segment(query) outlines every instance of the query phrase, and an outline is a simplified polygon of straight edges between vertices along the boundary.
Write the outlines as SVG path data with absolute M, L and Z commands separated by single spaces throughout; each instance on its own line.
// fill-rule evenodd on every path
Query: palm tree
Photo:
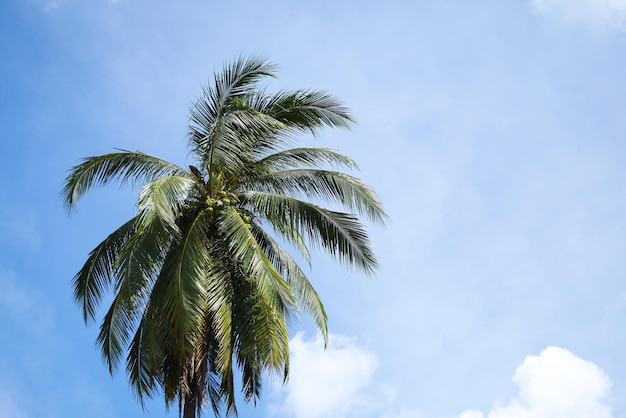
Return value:
M 168 407 L 177 402 L 184 418 L 198 416 L 207 402 L 216 414 L 236 414 L 234 373 L 240 371 L 245 401 L 260 398 L 264 372 L 289 376 L 288 319 L 303 310 L 312 316 L 322 334 L 327 338 L 327 315 L 318 295 L 300 266 L 282 245 L 293 247 L 309 263 L 309 245 L 325 250 L 343 264 L 371 273 L 378 267 L 360 215 L 382 225 L 387 217 L 374 191 L 356 178 L 335 170 L 356 167 L 355 161 L 328 148 L 290 147 L 302 133 L 316 134 L 322 126 L 349 128 L 353 121 L 347 110 L 330 94 L 313 90 L 281 91 L 272 95 L 259 85 L 262 79 L 274 76 L 275 66 L 257 57 L 241 57 L 224 67 L 191 110 L 188 136 L 195 165 L 184 168 L 141 152 L 123 151 L 87 158 L 71 169 L 64 184 L 63 197 L 68 211 L 75 209 L 81 196 L 93 187 L 117 182 L 143 185 L 139 193 L 136 215 L 104 239 L 89 255 L 87 261 L 73 279 L 74 296 L 81 305 L 85 322 L 94 320 L 103 294 L 113 292 L 113 300 L 102 321 L 97 342 L 111 374 L 126 355 L 126 368 L 130 383 L 140 402 L 162 390 Z M 344 208 L 345 212 L 325 208 L 324 203 Z

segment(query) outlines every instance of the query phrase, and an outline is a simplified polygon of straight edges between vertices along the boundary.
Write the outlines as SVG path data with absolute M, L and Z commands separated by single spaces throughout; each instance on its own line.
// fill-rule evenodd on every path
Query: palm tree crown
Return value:
M 316 134 L 321 127 L 348 127 L 354 122 L 348 112 L 333 96 L 321 91 L 309 90 L 281 91 L 272 95 L 258 85 L 262 79 L 274 76 L 275 67 L 262 59 L 241 57 L 224 67 L 192 108 L 188 136 L 195 165 L 184 168 L 141 152 L 122 151 L 86 158 L 69 171 L 62 194 L 68 211 L 75 208 L 80 197 L 90 188 L 114 182 L 141 184 L 136 215 L 104 239 L 89 255 L 87 261 L 73 279 L 74 296 L 82 307 L 85 321 L 93 320 L 104 293 L 113 292 L 113 300 L 103 319 L 97 341 L 111 373 L 125 357 L 129 380 L 140 401 L 162 390 L 168 406 L 177 401 L 184 417 L 194 417 L 208 401 L 217 416 L 224 405 L 227 413 L 236 413 L 234 374 L 240 370 L 245 400 L 256 399 L 261 395 L 262 375 L 268 371 L 287 377 L 289 369 L 287 319 L 302 309 L 312 316 L 322 334 L 327 337 L 327 316 L 319 297 L 300 266 L 280 243 L 288 243 L 309 263 L 309 245 L 325 250 L 343 264 L 373 273 L 378 266 L 360 216 L 382 225 L 387 217 L 375 192 L 358 179 L 336 170 L 357 167 L 353 160 L 330 149 L 305 147 L 290 148 L 301 133 Z M 345 208 L 346 212 L 324 208 L 324 202 Z

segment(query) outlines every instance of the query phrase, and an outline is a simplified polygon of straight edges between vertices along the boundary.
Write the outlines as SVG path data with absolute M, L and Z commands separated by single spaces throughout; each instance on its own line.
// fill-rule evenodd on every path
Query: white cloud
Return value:
M 358 346 L 354 339 L 330 334 L 328 347 L 324 350 L 323 339 L 318 335 L 315 339 L 305 340 L 303 334 L 299 333 L 290 341 L 291 355 L 291 367 L 289 381 L 285 387 L 277 388 L 275 394 L 283 400 L 269 406 L 269 415 L 300 418 L 324 418 L 381 416 L 381 411 L 390 404 L 394 397 L 394 391 L 386 385 L 373 382 L 373 375 L 378 366 L 378 359 L 376 355 Z
M 512 399 L 507 406 L 496 405 L 488 415 L 476 410 L 469 410 L 462 413 L 458 418 L 550 418 L 557 417 L 580 418 L 613 418 L 611 408 L 606 405 L 605 401 L 610 391 L 611 383 L 609 379 L 601 369 L 593 363 L 579 358 L 567 350 L 556 347 L 548 347 L 538 356 L 528 356 L 516 371 L 512 381 L 519 387 L 519 396 Z
M 458 417 L 461 418 L 483 418 L 483 416 L 482 412 L 475 410 L 469 410 L 464 412 Z
M 531 4 L 535 11 L 550 18 L 569 23 L 582 23 L 594 26 L 613 28 L 626 28 L 626 0 L 531 0 Z

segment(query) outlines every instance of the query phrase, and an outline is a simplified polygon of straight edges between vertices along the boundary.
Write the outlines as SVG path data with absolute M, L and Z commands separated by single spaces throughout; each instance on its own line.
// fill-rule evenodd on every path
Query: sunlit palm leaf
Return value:
M 188 177 L 176 176 L 165 176 L 154 180 L 142 188 L 139 195 L 138 204 L 138 210 L 142 216 L 142 223 L 151 222 L 152 218 L 156 217 L 172 231 L 180 232 L 176 222 L 176 218 L 182 211 L 184 206 L 189 203 L 190 198 L 197 202 L 200 192 L 197 188 L 199 187 L 196 180 Z

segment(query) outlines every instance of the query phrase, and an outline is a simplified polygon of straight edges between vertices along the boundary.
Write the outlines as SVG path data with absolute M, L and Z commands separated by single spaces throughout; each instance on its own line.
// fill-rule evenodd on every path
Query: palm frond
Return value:
M 301 89 L 293 91 L 284 90 L 271 96 L 262 92 L 252 99 L 255 109 L 283 123 L 288 127 L 306 131 L 316 134 L 318 129 L 324 126 L 346 128 L 350 128 L 355 122 L 348 109 L 336 98 L 327 92 L 309 89 Z
M 223 405 L 223 399 L 220 392 L 221 384 L 221 376 L 216 368 L 216 359 L 219 347 L 219 343 L 216 337 L 217 333 L 214 324 L 212 312 L 205 312 L 204 327 L 204 337 L 200 342 L 194 361 L 196 362 L 196 370 L 192 373 L 186 373 L 195 379 L 195 387 L 191 387 L 191 393 L 200 395 L 202 402 L 198 402 L 198 408 L 201 408 L 204 402 L 209 402 L 215 416 L 220 416 L 220 412 Z M 200 416 L 200 410 L 198 410 L 196 415 Z
M 347 266 L 354 266 L 359 268 L 369 275 L 373 274 L 378 266 L 367 234 L 364 227 L 354 215 L 329 210 L 319 206 L 291 197 L 267 192 L 253 191 L 248 191 L 243 194 L 245 198 L 245 203 L 251 206 L 251 211 L 261 214 L 272 224 L 277 223 L 284 223 L 286 218 L 295 225 L 297 229 L 305 231 L 310 241 L 314 244 L 320 246 L 339 261 Z
M 273 229 L 277 233 L 297 250 L 309 266 L 311 265 L 311 255 L 306 242 L 301 232 L 293 222 L 291 222 L 289 218 L 284 217 L 282 218 L 275 218 L 270 225 Z M 262 228 L 254 221 L 250 221 L 251 231 L 255 231 Z
M 264 298 L 286 313 L 294 306 L 295 301 L 292 290 L 267 257 L 237 210 L 231 207 L 224 212 L 218 225 L 218 229 L 224 241 L 228 243 L 230 254 L 240 264 L 245 276 L 254 280 L 258 283 L 259 290 Z
M 307 197 L 321 199 L 325 201 L 340 204 L 348 209 L 366 217 L 370 220 L 379 224 L 384 225 L 387 216 L 377 195 L 372 189 L 357 178 L 340 172 L 314 169 L 295 169 L 279 171 L 254 177 L 250 185 L 250 189 L 255 189 L 296 196 L 298 192 L 304 193 Z
M 185 205 L 196 204 L 202 192 L 202 185 L 199 185 L 197 179 L 180 176 L 163 176 L 152 181 L 145 185 L 140 191 L 138 202 L 138 210 L 141 214 L 143 223 L 150 222 L 153 218 L 157 218 L 172 231 L 180 232 L 176 222 L 178 216 L 182 213 Z
M 198 214 L 179 240 L 171 245 L 165 262 L 151 292 L 150 299 L 158 303 L 161 326 L 167 329 L 166 344 L 181 350 L 181 354 L 188 355 L 192 353 L 203 333 L 203 323 L 204 313 L 207 307 L 206 272 L 205 268 L 210 257 L 207 247 L 207 233 L 210 222 L 209 215 L 205 210 Z
M 233 315 L 233 329 L 237 337 L 235 351 L 238 365 L 242 373 L 242 378 L 245 400 L 258 399 L 262 391 L 261 377 L 265 370 L 279 374 L 284 374 L 289 364 L 289 339 L 284 315 L 279 308 L 264 297 L 256 282 L 247 278 L 243 278 L 238 283 L 235 293 Z
M 220 377 L 219 395 L 226 407 L 227 414 L 236 414 L 236 407 L 233 362 L 233 353 L 235 342 L 233 330 L 233 283 L 231 275 L 225 264 L 221 260 L 224 254 L 217 254 L 211 259 L 212 265 L 208 268 L 209 272 L 207 279 L 207 291 L 209 296 L 208 309 L 210 313 L 212 329 L 217 347 L 213 359 L 213 367 Z
M 254 89 L 256 84 L 264 77 L 275 77 L 277 66 L 269 62 L 265 59 L 259 56 L 250 56 L 248 57 L 240 56 L 232 62 L 225 64 L 222 72 L 215 75 L 215 97 L 220 107 L 222 107 L 235 97 L 247 94 Z
M 264 77 L 274 77 L 274 73 L 277 67 L 260 57 L 255 56 L 247 57 L 241 56 L 225 66 L 223 72 L 215 75 L 214 86 L 203 88 L 203 96 L 199 98 L 190 110 L 190 116 L 189 135 L 194 152 L 200 156 L 202 161 L 208 161 L 209 150 L 216 138 L 221 136 L 220 131 L 224 130 L 224 116 L 232 113 L 237 110 L 249 109 L 244 100 L 241 100 L 242 96 L 248 95 L 250 90 L 254 90 L 257 83 Z M 245 130 L 239 131 L 245 134 Z
M 74 291 L 74 297 L 81 305 L 85 322 L 94 319 L 96 309 L 101 299 L 103 294 L 111 285 L 113 281 L 114 266 L 119 253 L 129 238 L 136 232 L 138 225 L 138 217 L 134 217 L 111 234 L 94 249 L 90 252 L 87 260 L 83 266 L 73 279 L 72 284 Z
M 151 328 L 149 319 L 145 313 L 136 331 L 129 348 L 126 367 L 130 383 L 135 395 L 143 407 L 146 398 L 152 397 L 158 387 L 158 377 L 160 373 L 159 366 L 162 362 L 163 356 L 163 350 L 158 338 Z
M 270 235 L 263 229 L 253 224 L 252 231 L 257 241 L 277 269 L 286 279 L 291 285 L 301 307 L 312 316 L 319 330 L 322 334 L 326 344 L 328 336 L 327 314 L 320 298 L 318 294 L 300 267 L 284 248 Z
M 116 295 L 107 314 L 102 322 L 97 342 L 100 347 L 103 357 L 111 372 L 117 367 L 126 346 L 131 333 L 146 306 L 154 279 L 163 265 L 166 254 L 164 250 L 168 246 L 172 236 L 165 231 L 158 232 L 158 227 L 152 226 L 136 232 L 125 244 L 120 251 L 114 265 Z
M 331 149 L 326 148 L 322 148 L 300 147 L 302 148 L 293 148 L 280 151 L 267 156 L 254 163 L 256 166 L 267 167 L 273 170 L 281 170 L 285 169 L 307 167 L 320 168 L 327 164 L 336 167 L 345 167 L 351 169 L 358 169 L 358 164 L 350 158 Z
M 66 178 L 63 189 L 62 195 L 66 209 L 70 211 L 75 208 L 80 197 L 92 187 L 105 185 L 113 181 L 119 181 L 123 184 L 129 182 L 136 184 L 154 179 L 166 175 L 186 175 L 186 171 L 176 165 L 161 159 L 140 152 L 122 151 L 103 155 L 84 158 L 81 163 L 73 167 Z
M 251 154 L 258 139 L 267 137 L 283 128 L 282 124 L 271 118 L 248 108 L 243 103 L 240 107 L 224 113 L 216 123 L 208 127 L 200 126 L 191 127 L 191 135 L 194 140 L 194 152 L 200 159 L 203 166 L 209 166 L 211 171 L 221 171 L 227 174 L 232 171 L 246 167 L 246 157 Z

